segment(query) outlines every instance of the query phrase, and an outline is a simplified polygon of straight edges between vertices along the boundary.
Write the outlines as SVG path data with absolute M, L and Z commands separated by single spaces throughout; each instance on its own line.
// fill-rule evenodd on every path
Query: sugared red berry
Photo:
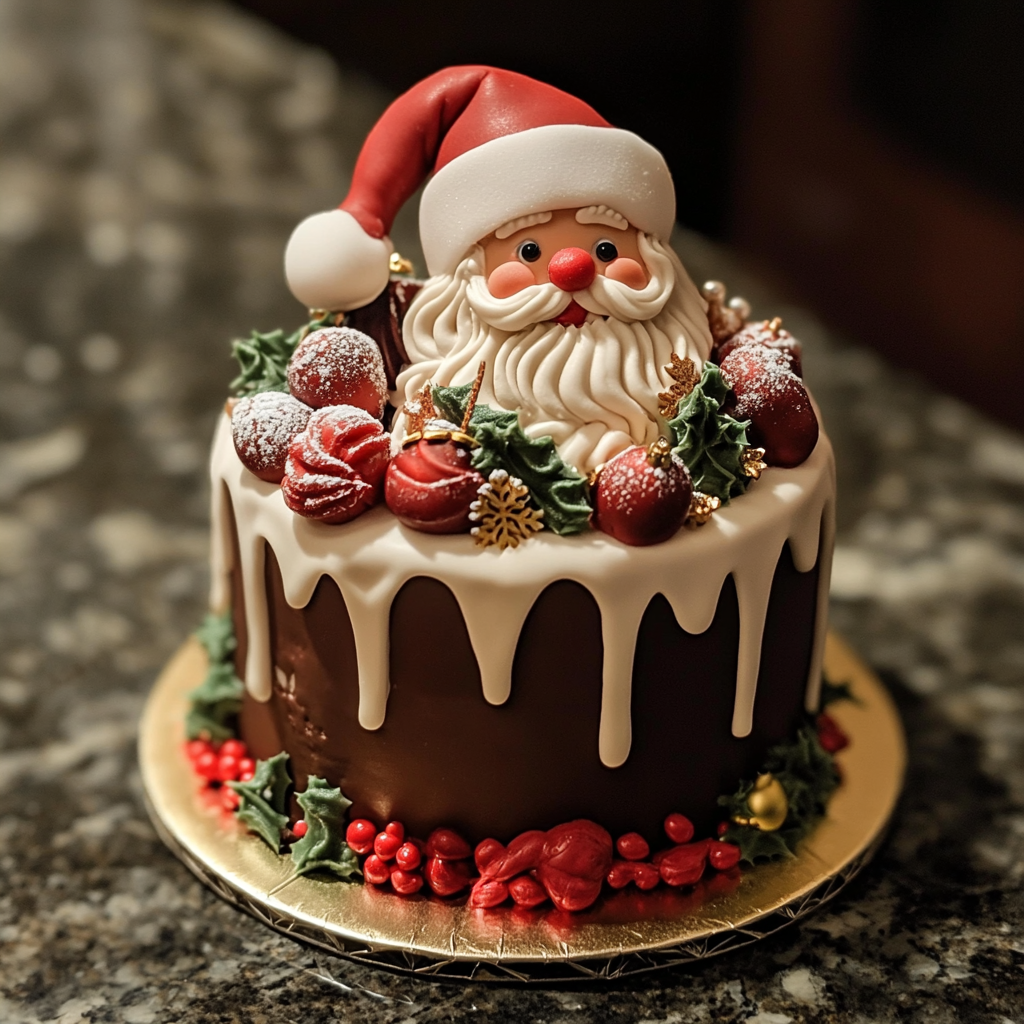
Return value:
M 349 847 L 356 853 L 360 855 L 368 854 L 373 850 L 374 842 L 377 832 L 376 826 L 370 821 L 366 819 L 356 819 L 350 822 L 346 830 L 345 840 Z
M 445 828 L 438 828 L 433 831 L 428 838 L 426 846 L 427 853 L 431 856 L 436 856 L 444 860 L 460 860 L 470 858 L 472 850 L 468 843 L 457 833 L 451 829 Z
M 650 853 L 649 843 L 638 833 L 632 832 L 619 837 L 616 843 L 616 849 L 620 856 L 629 861 L 637 861 L 644 860 Z
M 382 861 L 389 861 L 393 859 L 403 844 L 403 838 L 389 833 L 385 831 L 377 834 L 373 846 L 374 852 Z
M 399 868 L 405 871 L 412 871 L 416 869 L 420 866 L 422 858 L 421 853 L 415 844 L 408 842 L 404 842 L 398 849 L 395 855 L 395 859 Z
M 369 882 L 376 885 L 383 885 L 387 883 L 391 873 L 389 866 L 375 854 L 370 854 L 363 863 L 362 868 L 365 879 Z
M 615 456 L 601 470 L 594 489 L 595 523 L 598 528 L 623 543 L 636 546 L 655 544 L 668 540 L 679 530 L 689 513 L 693 489 L 689 472 L 682 460 L 671 452 L 667 442 L 663 439 L 648 446 L 633 446 Z
M 291 831 L 296 837 L 300 839 L 305 836 L 308 830 L 308 823 L 303 819 L 299 819 L 292 827 Z
M 729 870 L 738 864 L 741 856 L 740 848 L 734 844 L 717 841 L 709 843 L 708 858 L 712 866 L 719 871 Z
M 671 841 L 677 844 L 689 843 L 694 834 L 694 826 L 688 818 L 679 813 L 672 813 L 665 818 L 664 827 L 666 834 Z
M 544 902 L 548 898 L 546 890 L 538 881 L 529 875 L 522 875 L 508 883 L 508 892 L 515 903 L 519 906 L 527 908 L 533 908 Z
M 383 415 L 387 396 L 387 383 L 380 348 L 368 335 L 349 327 L 317 329 L 299 343 L 289 361 L 287 372 L 289 389 L 296 398 L 314 408 L 338 405 L 352 405 L 379 419 Z
M 419 873 L 397 868 L 391 872 L 390 879 L 392 886 L 396 892 L 402 895 L 410 895 L 416 893 L 424 884 L 423 876 Z
M 274 483 L 279 482 L 283 477 L 290 444 L 293 438 L 305 429 L 313 410 L 289 394 L 276 391 L 268 391 L 240 399 L 233 408 L 231 418 L 232 438 L 238 458 L 248 470 L 261 479 Z
M 281 491 L 286 505 L 297 514 L 326 523 L 343 523 L 355 518 L 377 502 L 381 495 L 383 479 L 390 457 L 390 438 L 378 421 L 361 409 L 345 405 L 319 409 L 312 415 L 304 431 L 291 440 Z

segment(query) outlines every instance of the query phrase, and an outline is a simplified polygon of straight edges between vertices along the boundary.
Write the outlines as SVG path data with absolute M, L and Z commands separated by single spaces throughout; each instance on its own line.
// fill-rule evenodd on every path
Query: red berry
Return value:
M 332 406 L 316 411 L 311 417 L 305 430 L 294 438 L 290 446 L 281 488 L 286 506 L 300 515 L 327 523 L 344 523 L 354 518 L 379 501 L 384 476 L 390 457 L 390 439 L 379 422 L 367 413 L 352 406 Z
M 638 861 L 646 859 L 650 852 L 649 843 L 638 833 L 633 832 L 622 835 L 616 842 L 616 849 L 620 856 L 629 861 Z
M 232 755 L 226 755 L 222 753 L 218 758 L 217 767 L 217 773 L 216 778 L 223 782 L 232 781 L 237 779 L 239 771 L 239 759 Z
M 385 825 L 383 831 L 388 834 L 396 838 L 400 841 L 404 841 L 405 837 L 405 831 L 404 826 L 401 822 L 395 821 L 391 821 Z
M 634 871 L 635 865 L 633 862 L 626 860 L 614 860 L 610 870 L 606 877 L 606 880 L 609 886 L 614 889 L 621 889 L 625 887 L 634 880 L 635 875 Z
M 823 711 L 816 720 L 817 736 L 820 744 L 825 751 L 833 754 L 849 746 L 849 738 L 832 717 Z
M 516 905 L 528 908 L 533 908 L 544 902 L 548 897 L 544 887 L 535 879 L 529 875 L 522 875 L 508 883 L 508 892 Z
M 306 428 L 312 410 L 292 396 L 283 392 L 267 391 L 240 399 L 234 406 L 231 416 L 232 437 L 236 452 L 243 465 L 259 478 L 272 483 L 280 482 L 285 472 L 285 465 L 292 439 Z
M 594 491 L 595 523 L 598 528 L 623 543 L 636 546 L 655 544 L 668 540 L 679 530 L 689 513 L 693 489 L 689 472 L 681 459 L 669 451 L 668 442 L 662 439 L 649 446 L 636 445 L 618 454 L 601 469 Z
M 194 763 L 195 771 L 202 777 L 210 781 L 215 781 L 218 777 L 218 755 L 212 750 L 207 750 L 200 754 L 196 759 Z
M 405 871 L 413 871 L 419 867 L 422 859 L 420 851 L 414 843 L 406 842 L 400 846 L 395 855 L 395 859 L 399 868 Z
M 677 887 L 692 885 L 699 881 L 704 871 L 708 854 L 709 840 L 704 840 L 699 842 L 683 845 L 678 845 L 664 854 L 658 865 L 660 876 L 667 884 Z
M 505 901 L 509 894 L 508 885 L 502 881 L 490 880 L 481 878 L 474 884 L 470 894 L 468 905 L 474 908 L 489 908 L 494 907 Z
M 477 497 L 477 491 L 485 482 L 484 477 L 472 468 L 470 450 L 464 445 L 451 440 L 420 440 L 396 454 L 387 469 L 384 488 L 385 500 L 389 508 L 405 526 L 424 532 L 441 534 L 464 532 L 470 528 L 470 505 Z
M 393 859 L 399 849 L 403 844 L 403 838 L 386 832 L 382 832 L 377 834 L 374 841 L 373 848 L 376 855 L 383 861 L 389 861 Z
M 647 891 L 654 888 L 660 883 L 661 879 L 659 868 L 655 867 L 651 864 L 644 862 L 636 862 L 633 864 L 634 870 L 634 881 L 638 888 L 643 891 Z
M 255 773 L 256 766 L 256 762 L 252 757 L 240 757 L 238 768 L 239 768 L 239 776 L 241 776 L 248 773 L 250 776 Z
M 445 897 L 450 896 L 466 888 L 470 883 L 470 870 L 467 861 L 447 861 L 435 856 L 430 858 L 426 863 L 424 870 L 427 882 L 432 890 L 440 896 Z
M 664 825 L 665 831 L 669 839 L 676 844 L 684 844 L 689 842 L 694 834 L 694 827 L 691 821 L 680 813 L 672 813 L 665 818 Z
M 237 809 L 240 801 L 237 793 L 230 786 L 224 786 L 219 791 L 219 799 L 222 805 L 226 810 L 233 811 Z
M 788 357 L 780 351 L 762 346 L 743 346 L 732 351 L 721 363 L 722 372 L 736 396 L 734 416 L 752 421 L 749 436 L 752 443 L 765 448 L 765 462 L 772 466 L 793 467 L 804 462 L 816 445 L 819 433 L 818 421 L 808 395 L 800 379 L 793 371 Z
M 356 819 L 350 822 L 346 830 L 346 842 L 353 851 L 360 855 L 368 854 L 373 848 L 377 830 L 373 822 L 366 819 Z
M 191 761 L 195 762 L 202 754 L 213 750 L 209 740 L 195 739 L 186 743 L 186 754 Z
M 440 828 L 434 830 L 428 838 L 426 846 L 426 850 L 429 855 L 438 857 L 444 860 L 461 860 L 469 858 L 472 854 L 472 850 L 468 843 L 455 831 L 445 828 Z
M 483 872 L 487 866 L 489 864 L 498 857 L 503 856 L 505 852 L 505 847 L 497 839 L 489 838 L 480 842 L 475 849 L 474 854 L 474 860 L 478 871 Z
M 308 823 L 303 819 L 299 819 L 292 827 L 291 831 L 296 837 L 300 839 L 305 836 L 308 830 Z
M 376 855 L 370 854 L 363 863 L 362 868 L 365 879 L 369 882 L 376 885 L 385 885 L 390 877 L 391 871 L 388 865 Z
M 416 893 L 424 885 L 424 877 L 419 873 L 397 868 L 391 872 L 390 879 L 392 886 L 396 892 L 402 895 L 410 895 Z
M 319 329 L 309 334 L 299 343 L 289 361 L 287 372 L 289 389 L 297 399 L 315 408 L 340 405 L 354 406 L 379 419 L 383 414 L 387 397 L 387 383 L 380 349 L 368 335 L 349 327 Z
M 235 757 L 239 759 L 247 757 L 248 753 L 247 747 L 245 743 L 239 739 L 231 738 L 223 742 L 219 749 L 219 753 L 222 757 L 226 755 Z
M 715 841 L 709 844 L 708 858 L 711 864 L 716 870 L 723 871 L 731 869 L 739 863 L 741 852 L 739 847 L 730 843 Z
M 485 866 L 480 868 L 482 877 L 507 881 L 519 874 L 534 869 L 539 865 L 547 834 L 538 830 L 532 830 L 522 834 L 511 841 L 504 853 L 488 862 Z
M 539 865 L 535 874 L 558 909 L 572 911 L 584 910 L 596 900 L 613 861 L 613 841 L 605 829 L 589 820 L 577 820 L 557 826 L 546 833 Z
M 720 837 L 724 835 L 728 831 L 730 826 L 730 822 L 726 821 L 721 821 L 718 825 L 716 829 L 716 834 Z

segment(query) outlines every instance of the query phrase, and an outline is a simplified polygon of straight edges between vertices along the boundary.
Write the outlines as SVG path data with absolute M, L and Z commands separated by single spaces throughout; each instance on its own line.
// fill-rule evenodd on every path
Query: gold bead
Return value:
M 788 799 L 780 782 L 770 772 L 758 776 L 753 789 L 747 797 L 747 804 L 751 812 L 751 818 L 733 817 L 737 823 L 750 826 L 766 832 L 775 831 L 782 827 L 788 814 Z

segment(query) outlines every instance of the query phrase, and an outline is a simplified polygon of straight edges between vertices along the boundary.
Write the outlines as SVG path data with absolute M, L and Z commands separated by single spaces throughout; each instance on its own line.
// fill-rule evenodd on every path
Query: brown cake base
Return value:
M 684 633 L 660 594 L 650 602 L 639 630 L 633 676 L 631 752 L 623 766 L 608 769 L 598 757 L 598 735 L 602 682 L 601 616 L 591 595 L 577 583 L 562 580 L 548 587 L 533 606 L 520 636 L 509 700 L 498 707 L 486 701 L 460 609 L 449 589 L 434 579 L 414 578 L 397 594 L 390 615 L 390 688 L 385 724 L 373 732 L 358 725 L 358 683 L 352 630 L 343 598 L 333 579 L 322 577 L 306 608 L 288 606 L 276 558 L 268 546 L 266 565 L 272 657 L 277 677 L 269 703 L 247 697 L 241 714 L 241 736 L 258 758 L 288 750 L 299 790 L 313 773 L 340 787 L 353 804 L 349 816 L 402 821 L 410 834 L 424 836 L 439 825 L 451 826 L 473 843 L 490 835 L 505 842 L 526 829 L 545 829 L 575 818 L 594 819 L 615 835 L 638 830 L 651 841 L 660 840 L 664 816 L 675 810 L 690 816 L 700 836 L 710 834 L 722 816 L 716 799 L 756 774 L 769 747 L 793 735 L 802 718 L 815 626 L 818 571 L 797 572 L 787 544 L 776 568 L 766 622 L 752 732 L 740 740 L 731 734 L 740 616 L 731 577 L 725 582 L 712 625 L 702 634 Z M 244 665 L 247 643 L 242 591 L 236 570 L 232 583 L 238 671 Z

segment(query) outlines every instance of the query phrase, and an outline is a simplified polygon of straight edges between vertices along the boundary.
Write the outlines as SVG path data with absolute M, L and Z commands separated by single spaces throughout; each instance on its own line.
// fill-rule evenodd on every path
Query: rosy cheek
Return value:
M 647 274 L 642 266 L 635 260 L 625 257 L 620 257 L 608 264 L 605 271 L 606 276 L 631 288 L 639 290 L 645 287 L 648 282 Z
M 487 278 L 488 289 L 495 298 L 503 298 L 508 297 L 536 283 L 533 273 L 524 265 L 516 260 L 500 264 Z

